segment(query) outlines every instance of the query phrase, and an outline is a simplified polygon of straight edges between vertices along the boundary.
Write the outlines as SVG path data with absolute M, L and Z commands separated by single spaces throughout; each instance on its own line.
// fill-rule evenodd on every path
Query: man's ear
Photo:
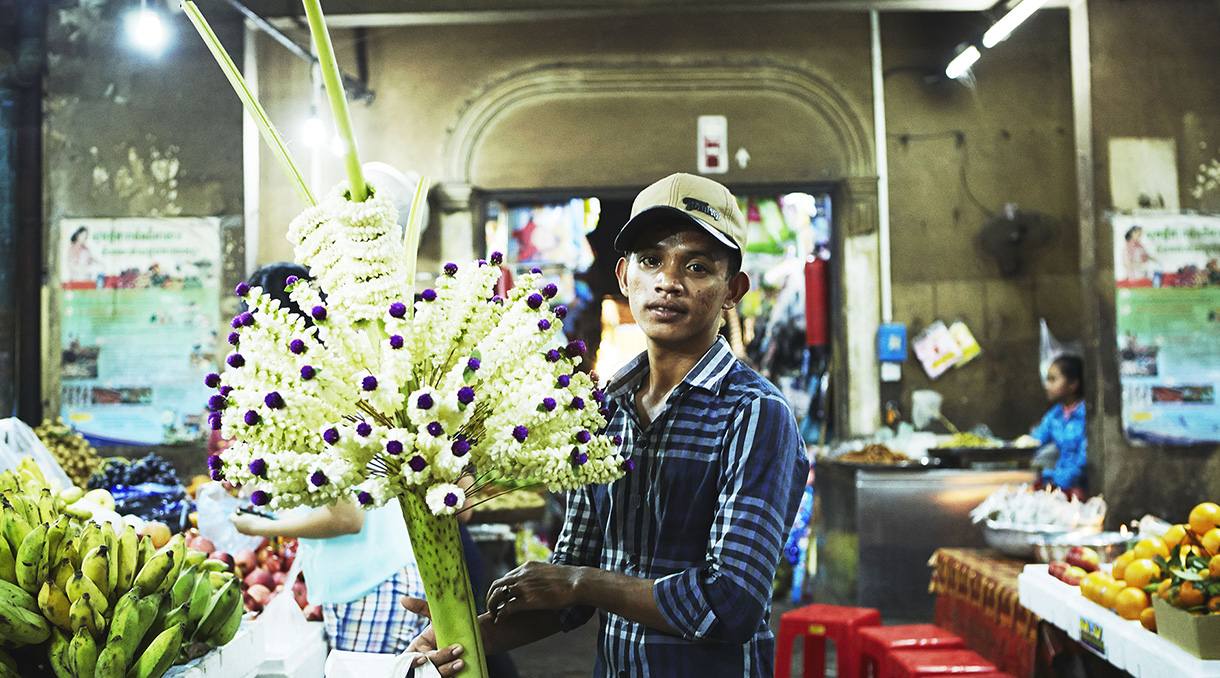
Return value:
M 723 309 L 727 310 L 736 306 L 750 289 L 750 283 L 749 276 L 744 271 L 740 271 L 729 280 L 729 294 L 724 303 Z
M 620 257 L 616 265 L 615 271 L 621 294 L 628 297 L 628 290 L 626 276 L 628 262 L 626 257 Z

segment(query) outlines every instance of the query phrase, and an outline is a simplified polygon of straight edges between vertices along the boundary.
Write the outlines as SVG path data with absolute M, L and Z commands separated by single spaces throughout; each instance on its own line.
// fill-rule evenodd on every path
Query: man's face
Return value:
M 713 341 L 719 330 L 722 312 L 736 304 L 749 288 L 748 276 L 740 272 L 729 279 L 730 254 L 725 246 L 699 228 L 683 224 L 649 229 L 638 236 L 633 251 L 619 261 L 616 270 L 621 292 L 627 297 L 635 320 L 648 339 L 654 343 L 673 348 L 695 347 L 703 349 Z

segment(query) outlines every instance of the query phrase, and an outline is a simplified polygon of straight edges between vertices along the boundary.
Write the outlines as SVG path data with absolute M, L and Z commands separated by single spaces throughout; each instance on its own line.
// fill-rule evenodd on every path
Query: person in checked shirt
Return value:
M 647 341 L 647 350 L 613 377 L 605 390 L 609 434 L 620 436 L 629 472 L 613 483 L 583 487 L 570 493 L 564 525 L 550 563 L 527 562 L 492 584 L 481 626 L 487 652 L 504 651 L 583 624 L 597 614 L 600 638 L 592 675 L 600 678 L 710 676 L 770 677 L 774 671 L 774 639 L 768 625 L 772 584 L 782 548 L 805 485 L 809 465 L 792 410 L 775 387 L 735 358 L 719 331 L 723 311 L 735 306 L 749 289 L 749 277 L 739 269 L 747 228 L 734 196 L 721 184 L 696 175 L 674 174 L 642 190 L 633 204 L 632 217 L 615 238 L 615 248 L 624 253 L 616 268 L 618 282 Z M 437 650 L 430 628 L 410 648 L 425 653 L 447 677 L 463 669 L 458 645 Z M 422 600 L 403 603 L 423 612 Z

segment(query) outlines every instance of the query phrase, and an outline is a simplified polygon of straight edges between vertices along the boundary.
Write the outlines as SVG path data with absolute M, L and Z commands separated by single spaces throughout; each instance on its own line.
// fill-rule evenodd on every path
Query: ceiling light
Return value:
M 165 46 L 168 40 L 168 32 L 158 13 L 142 5 L 140 9 L 129 13 L 126 20 L 128 36 L 134 46 L 146 52 L 153 54 L 159 54 Z
M 1022 0 L 1019 4 L 1006 14 L 989 29 L 985 33 L 982 39 L 983 47 L 990 48 L 1007 38 L 1012 31 L 1045 4 L 1046 0 Z
M 956 56 L 948 65 L 945 70 L 946 76 L 951 79 L 957 79 L 966 73 L 969 69 L 980 57 L 980 52 L 977 47 L 971 45 Z

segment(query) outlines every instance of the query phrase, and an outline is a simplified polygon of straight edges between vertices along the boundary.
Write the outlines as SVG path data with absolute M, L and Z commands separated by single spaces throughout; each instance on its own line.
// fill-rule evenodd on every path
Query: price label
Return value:
M 1104 630 L 1101 625 L 1083 617 L 1080 617 L 1080 643 L 1105 659 L 1106 653 L 1104 635 Z

